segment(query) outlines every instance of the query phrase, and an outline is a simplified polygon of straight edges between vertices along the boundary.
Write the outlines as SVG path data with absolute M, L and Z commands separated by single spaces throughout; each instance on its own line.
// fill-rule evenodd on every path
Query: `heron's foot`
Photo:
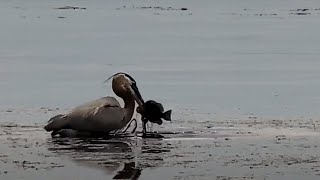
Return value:
M 142 138 L 162 138 L 165 137 L 160 134 L 156 132 L 147 132 L 142 134 Z

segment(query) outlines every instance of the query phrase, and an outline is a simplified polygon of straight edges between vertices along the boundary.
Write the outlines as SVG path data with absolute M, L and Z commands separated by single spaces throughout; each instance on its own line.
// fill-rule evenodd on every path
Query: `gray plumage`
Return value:
M 134 112 L 135 106 L 135 99 L 139 104 L 143 104 L 143 100 L 136 86 L 136 84 L 132 77 L 128 78 L 125 73 L 119 73 L 114 76 L 112 83 L 112 87 L 114 92 L 120 97 L 124 100 L 125 106 L 122 108 L 117 100 L 113 97 L 107 96 L 84 104 L 76 107 L 70 112 L 66 114 L 62 115 L 58 115 L 51 118 L 48 122 L 48 124 L 43 128 L 47 131 L 53 131 L 52 134 L 53 135 L 57 134 L 60 130 L 66 129 L 70 129 L 78 131 L 98 133 L 108 133 L 112 131 L 117 130 L 124 128 L 131 119 Z

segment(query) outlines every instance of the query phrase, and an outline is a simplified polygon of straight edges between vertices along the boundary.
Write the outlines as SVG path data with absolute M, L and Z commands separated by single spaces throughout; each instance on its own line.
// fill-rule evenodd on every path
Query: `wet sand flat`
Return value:
M 121 137 L 116 137 L 109 139 L 98 138 L 88 139 L 75 138 L 71 139 L 61 138 L 51 138 L 49 133 L 44 132 L 41 126 L 21 126 L 14 124 L 1 124 L 1 131 L 0 162 L 2 167 L 0 173 L 2 179 L 64 179 L 68 178 L 85 179 L 91 178 L 98 179 L 136 179 L 264 179 L 317 179 L 320 175 L 320 154 L 318 142 L 319 130 L 313 121 L 295 120 L 270 120 L 256 118 L 225 120 L 213 122 L 202 122 L 192 128 L 190 123 L 182 126 L 166 124 L 170 127 L 165 127 L 158 129 L 165 138 L 159 139 L 143 139 L 132 134 Z M 177 124 L 182 124 L 179 120 Z

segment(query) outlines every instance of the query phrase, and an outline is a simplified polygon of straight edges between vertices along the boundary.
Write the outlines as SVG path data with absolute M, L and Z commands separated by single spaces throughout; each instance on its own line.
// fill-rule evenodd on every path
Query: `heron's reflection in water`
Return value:
M 169 152 L 169 148 L 165 145 L 161 139 L 146 140 L 130 136 L 124 136 L 120 137 L 116 137 L 108 139 L 106 138 L 53 138 L 48 140 L 48 149 L 51 151 L 61 155 L 67 155 L 75 162 L 85 166 L 97 168 L 103 170 L 109 175 L 113 175 L 113 179 L 138 179 L 143 168 L 156 167 L 163 163 L 164 153 Z

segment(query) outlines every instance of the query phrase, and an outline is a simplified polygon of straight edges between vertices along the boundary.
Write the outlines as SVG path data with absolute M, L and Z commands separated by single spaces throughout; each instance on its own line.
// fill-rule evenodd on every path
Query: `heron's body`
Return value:
M 109 96 L 105 97 L 86 103 L 75 108 L 70 112 L 64 115 L 58 115 L 50 119 L 48 124 L 44 128 L 48 131 L 53 131 L 53 135 L 64 129 L 70 129 L 78 131 L 86 132 L 103 133 L 108 133 L 112 131 L 121 129 L 126 126 L 131 119 L 134 112 L 135 106 L 135 98 L 132 94 L 133 90 L 128 91 L 128 83 L 132 86 L 132 82 L 126 78 L 124 74 L 120 74 L 114 76 L 112 87 L 115 93 L 124 100 L 124 107 L 122 108 L 119 102 L 114 98 Z M 136 86 L 136 92 L 134 93 L 139 93 Z M 143 102 L 140 94 L 137 95 L 140 97 L 142 102 Z

